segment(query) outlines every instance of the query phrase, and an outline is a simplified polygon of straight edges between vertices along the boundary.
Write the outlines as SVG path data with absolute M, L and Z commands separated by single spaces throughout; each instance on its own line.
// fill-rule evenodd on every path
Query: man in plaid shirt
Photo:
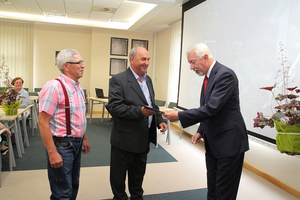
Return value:
M 79 186 L 79 180 L 81 156 L 81 152 L 85 154 L 90 151 L 90 146 L 87 139 L 86 130 L 86 124 L 87 124 L 85 115 L 86 111 L 85 99 L 83 91 L 78 81 L 83 75 L 84 67 L 85 69 L 84 63 L 79 52 L 73 49 L 66 49 L 61 51 L 57 56 L 57 66 L 62 73 L 57 79 L 59 80 L 52 80 L 46 83 L 39 95 L 39 121 L 38 123 L 42 139 L 46 148 L 48 164 L 48 177 L 52 194 L 51 193 L 50 200 L 67 199 L 76 199 Z M 66 112 L 66 97 L 63 91 L 63 86 L 64 86 L 69 100 L 70 120 L 65 120 L 68 115 Z M 70 134 L 67 134 L 68 126 L 70 130 Z

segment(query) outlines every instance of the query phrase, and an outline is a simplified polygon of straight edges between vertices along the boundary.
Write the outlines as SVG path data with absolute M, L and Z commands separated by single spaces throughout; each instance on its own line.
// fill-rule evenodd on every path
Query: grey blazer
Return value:
M 126 71 L 113 76 L 110 81 L 109 88 L 109 101 L 107 108 L 112 116 L 113 118 L 113 125 L 111 135 L 111 144 L 117 148 L 134 153 L 144 153 L 149 147 L 150 142 L 157 144 L 157 136 L 156 127 L 163 122 L 162 116 L 158 113 L 154 115 L 150 129 L 148 127 L 148 117 L 143 116 L 141 112 L 141 104 L 148 104 L 141 88 L 129 67 Z M 158 108 L 155 104 L 155 97 L 151 78 L 147 75 L 146 80 L 151 98 L 153 108 Z

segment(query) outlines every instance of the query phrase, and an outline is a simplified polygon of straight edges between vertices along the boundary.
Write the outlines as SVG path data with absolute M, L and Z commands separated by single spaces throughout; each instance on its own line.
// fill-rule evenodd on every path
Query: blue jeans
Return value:
M 65 138 L 53 137 L 54 143 L 56 146 L 58 153 L 62 156 L 63 164 L 62 168 L 52 168 L 49 161 L 48 152 L 47 157 L 48 177 L 52 194 L 51 193 L 50 200 L 75 200 L 78 192 L 79 186 L 80 167 L 81 161 L 82 138 L 64 137 Z

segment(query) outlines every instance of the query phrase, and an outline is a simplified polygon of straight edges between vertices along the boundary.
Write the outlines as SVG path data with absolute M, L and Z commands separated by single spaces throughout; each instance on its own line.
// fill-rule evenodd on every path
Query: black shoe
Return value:
M 6 155 L 9 150 L 9 148 L 8 148 L 4 150 L 1 150 L 1 153 L 2 155 Z

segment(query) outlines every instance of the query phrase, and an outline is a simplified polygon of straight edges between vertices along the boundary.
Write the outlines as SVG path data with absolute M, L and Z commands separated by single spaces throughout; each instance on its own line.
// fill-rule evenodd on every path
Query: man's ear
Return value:
M 208 60 L 209 58 L 207 54 L 205 54 L 204 57 L 205 60 Z
M 64 72 L 70 71 L 69 70 L 69 66 L 66 62 L 65 64 L 64 62 L 63 67 Z
M 128 59 L 130 59 L 130 64 L 133 60 L 133 57 L 132 56 Z

